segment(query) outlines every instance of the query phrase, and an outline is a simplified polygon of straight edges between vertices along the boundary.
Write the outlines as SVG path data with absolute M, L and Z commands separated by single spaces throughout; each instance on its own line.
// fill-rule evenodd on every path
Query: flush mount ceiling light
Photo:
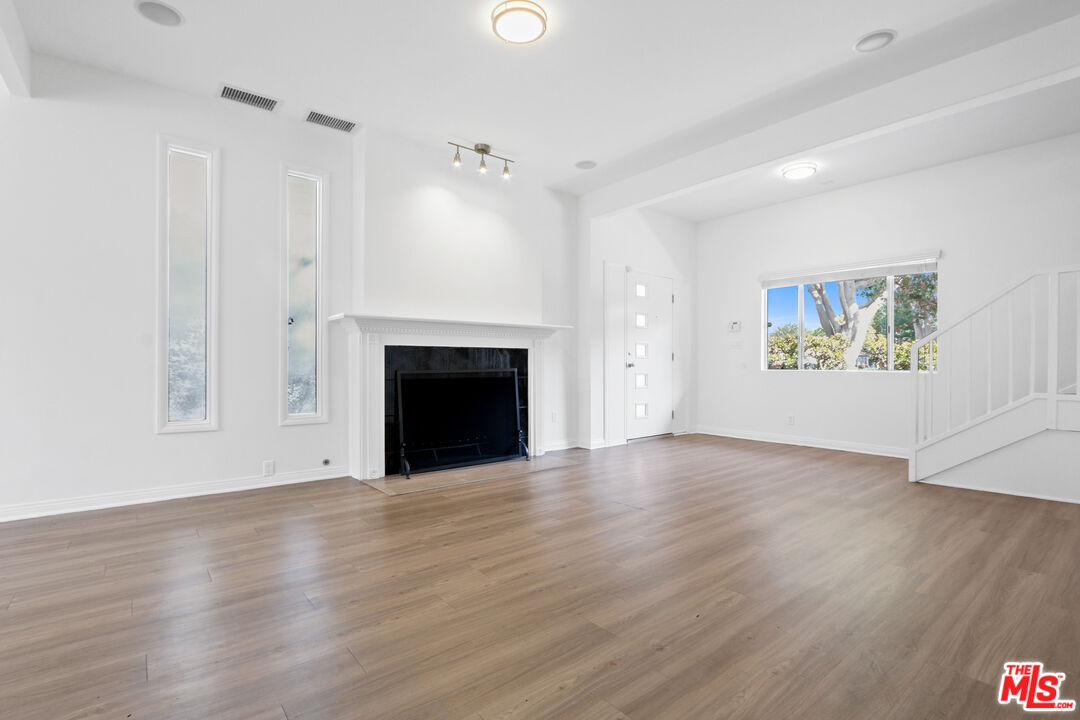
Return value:
M 814 175 L 818 169 L 818 164 L 811 162 L 800 162 L 786 166 L 781 169 L 781 175 L 788 180 L 804 180 Z
M 889 29 L 881 29 L 867 34 L 859 39 L 854 46 L 855 51 L 865 53 L 874 52 L 883 49 L 894 41 L 897 36 L 897 31 Z
M 526 44 L 536 41 L 545 34 L 547 27 L 547 15 L 543 8 L 537 3 L 530 0 L 510 0 L 498 4 L 492 12 L 492 25 L 494 33 L 501 39 L 508 43 L 515 44 Z
M 481 156 L 480 162 L 478 170 L 481 175 L 487 174 L 487 169 L 486 157 L 491 157 L 504 162 L 504 167 L 501 175 L 504 180 L 510 180 L 512 176 L 508 165 L 516 161 L 492 153 L 490 144 L 483 143 L 478 143 L 471 147 L 466 146 L 450 141 L 447 142 L 455 148 L 452 164 L 455 168 L 460 167 L 462 163 L 461 154 L 461 150 L 471 151 Z
M 597 162 L 590 160 L 583 160 L 575 163 L 575 168 L 582 170 L 589 170 L 593 169 L 597 167 Z
M 164 3 L 153 0 L 143 0 L 136 3 L 136 8 L 140 14 L 150 21 L 163 26 L 170 27 L 180 26 L 184 21 L 182 14 L 174 8 Z

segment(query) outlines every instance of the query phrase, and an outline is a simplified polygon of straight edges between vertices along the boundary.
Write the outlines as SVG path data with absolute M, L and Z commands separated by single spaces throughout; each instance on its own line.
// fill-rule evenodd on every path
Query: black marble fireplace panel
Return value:
M 528 350 L 512 348 L 433 347 L 429 346 L 388 346 L 384 348 L 385 424 L 385 474 L 389 476 L 401 473 L 398 442 L 399 434 L 397 414 L 396 378 L 398 371 L 418 371 L 517 370 L 520 423 L 524 436 L 528 438 Z

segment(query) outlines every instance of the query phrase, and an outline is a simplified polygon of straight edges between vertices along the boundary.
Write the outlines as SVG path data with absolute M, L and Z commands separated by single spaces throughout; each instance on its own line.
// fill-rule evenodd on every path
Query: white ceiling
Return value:
M 959 160 L 1080 131 L 1080 79 L 1074 79 L 991 103 L 965 106 L 954 111 L 925 118 L 910 118 L 892 128 L 884 128 L 782 161 L 766 163 L 726 175 L 650 205 L 654 209 L 679 217 L 698 222 Z M 819 165 L 818 174 L 804 181 L 787 181 L 780 176 L 780 169 L 794 160 L 809 160 Z
M 796 114 L 815 101 L 804 89 L 812 88 L 822 101 L 913 70 L 920 63 L 937 62 L 1080 10 L 1079 4 L 1056 0 L 940 0 L 912 2 L 869 0 L 542 0 L 550 18 L 548 35 L 532 46 L 509 46 L 493 37 L 489 17 L 496 0 L 303 0 L 170 0 L 187 18 L 179 29 L 151 25 L 135 11 L 133 0 L 15 0 L 24 28 L 34 50 L 206 95 L 215 95 L 224 82 L 282 99 L 281 112 L 300 118 L 311 108 L 405 134 L 437 147 L 447 140 L 483 141 L 519 160 L 518 172 L 579 193 L 628 175 L 737 132 L 745 123 Z M 850 47 L 860 35 L 885 26 L 897 29 L 901 40 L 877 55 L 856 54 Z M 601 167 L 588 173 L 573 169 L 574 161 L 595 159 Z

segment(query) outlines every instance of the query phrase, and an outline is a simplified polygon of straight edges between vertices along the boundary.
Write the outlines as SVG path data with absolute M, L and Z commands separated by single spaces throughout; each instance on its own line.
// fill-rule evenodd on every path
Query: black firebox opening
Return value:
M 527 456 L 528 451 L 521 423 L 517 369 L 501 370 L 452 370 L 396 371 L 396 387 L 399 463 L 402 474 L 449 468 Z

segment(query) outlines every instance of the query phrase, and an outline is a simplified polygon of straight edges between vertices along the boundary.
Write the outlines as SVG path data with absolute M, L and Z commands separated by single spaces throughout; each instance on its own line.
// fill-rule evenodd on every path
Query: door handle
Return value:
M 636 363 L 630 362 L 628 363 L 627 364 L 627 368 L 634 368 Z

